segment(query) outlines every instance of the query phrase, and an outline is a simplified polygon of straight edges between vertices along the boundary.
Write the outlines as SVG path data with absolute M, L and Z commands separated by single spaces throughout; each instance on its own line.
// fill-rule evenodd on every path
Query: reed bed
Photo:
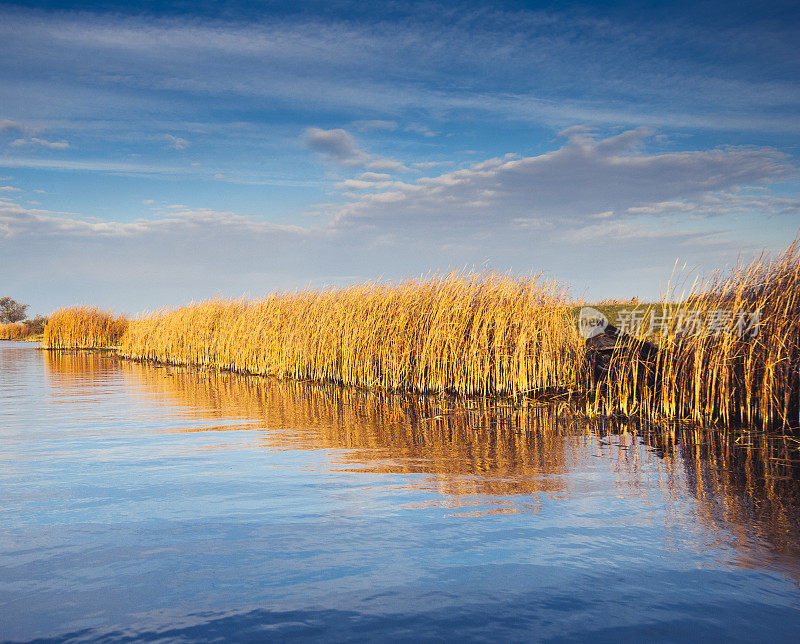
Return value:
M 176 364 L 192 364 L 246 373 L 420 392 L 449 392 L 468 395 L 512 395 L 578 383 L 580 376 L 576 368 L 583 352 L 582 343 L 569 322 L 569 304 L 565 288 L 538 275 L 523 277 L 492 274 L 453 273 L 394 284 L 368 283 L 340 289 L 276 293 L 257 301 L 214 300 L 150 314 L 132 323 L 121 340 L 120 354 L 129 358 Z
M 122 316 L 115 316 L 112 312 L 101 311 L 96 307 L 85 307 L 64 308 L 54 312 L 46 323 L 43 338 L 43 347 L 50 349 L 91 349 L 112 348 L 118 345 L 122 336 L 128 327 L 128 320 Z
M 796 242 L 774 260 L 762 257 L 723 276 L 717 273 L 693 288 L 687 297 L 654 305 L 651 313 L 667 320 L 657 338 L 658 352 L 642 360 L 643 336 L 614 350 L 607 377 L 596 382 L 574 319 L 575 302 L 570 301 L 564 287 L 541 276 L 456 273 L 394 284 L 367 283 L 339 289 L 278 292 L 259 300 L 212 300 L 148 314 L 131 321 L 88 307 L 58 311 L 49 320 L 44 335 L 45 348 L 84 348 L 115 347 L 119 355 L 135 360 L 206 367 L 243 373 L 412 392 L 488 396 L 535 396 L 565 391 L 593 416 L 630 416 L 660 422 L 668 419 L 700 425 L 737 425 L 800 428 L 800 245 Z
M 644 364 L 637 358 L 644 338 L 614 352 L 608 377 L 592 389 L 589 405 L 591 413 L 635 415 L 653 420 L 678 419 L 701 425 L 739 424 L 800 428 L 800 245 L 796 241 L 773 261 L 762 257 L 746 265 L 740 265 L 725 276 L 716 274 L 693 288 L 688 297 L 677 304 L 660 305 L 668 321 L 661 329 L 658 356 Z
M 0 324 L 0 340 L 21 340 L 26 338 L 29 334 L 29 329 L 25 325 L 16 323 L 8 323 L 6 324 Z

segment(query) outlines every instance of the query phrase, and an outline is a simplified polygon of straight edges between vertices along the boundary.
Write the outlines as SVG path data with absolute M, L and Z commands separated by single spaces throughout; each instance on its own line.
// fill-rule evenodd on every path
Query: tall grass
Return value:
M 576 383 L 575 365 L 582 354 L 581 342 L 569 325 L 566 292 L 562 287 L 540 276 L 514 277 L 508 275 L 452 273 L 398 284 L 368 283 L 341 289 L 276 293 L 258 301 L 214 300 L 148 315 L 132 324 L 121 340 L 120 354 L 130 358 L 177 364 L 194 364 L 241 372 L 421 392 L 451 392 L 470 395 L 494 395 L 513 394 Z
M 0 324 L 0 340 L 20 340 L 25 338 L 29 333 L 28 328 L 24 325 L 16 323 L 8 323 L 6 324 Z
M 119 355 L 136 360 L 201 366 L 244 373 L 417 392 L 491 396 L 537 394 L 557 389 L 582 392 L 589 414 L 636 416 L 654 421 L 675 419 L 701 425 L 736 424 L 800 427 L 800 245 L 796 242 L 773 261 L 762 257 L 725 275 L 714 275 L 692 289 L 688 297 L 658 305 L 659 314 L 668 317 L 656 356 L 644 362 L 639 358 L 643 337 L 614 351 L 608 377 L 595 383 L 572 314 L 574 307 L 562 286 L 539 276 L 456 273 L 394 284 L 368 283 L 341 289 L 274 293 L 260 300 L 212 300 L 147 315 L 130 322 L 93 308 L 66 309 L 53 314 L 45 329 L 45 348 L 116 347 Z M 708 334 L 708 321 L 721 312 L 727 315 L 727 327 Z M 704 322 L 703 333 L 684 328 L 691 316 Z M 758 325 L 749 328 L 757 311 Z
M 112 348 L 119 344 L 120 339 L 128 326 L 128 322 L 123 316 L 116 316 L 109 312 L 101 311 L 96 307 L 76 307 L 58 310 L 51 315 L 45 326 L 43 338 L 43 347 L 51 349 L 85 349 Z
M 800 246 L 797 241 L 773 261 L 762 257 L 746 265 L 741 265 L 725 276 L 716 274 L 694 288 L 687 298 L 678 304 L 664 304 L 664 310 L 670 319 L 659 342 L 658 356 L 645 367 L 636 359 L 643 339 L 614 353 L 609 377 L 594 389 L 589 408 L 595 413 L 619 412 L 654 419 L 682 419 L 702 425 L 743 423 L 767 426 L 800 427 Z M 720 313 L 728 319 L 727 328 L 709 334 L 707 322 Z M 687 331 L 689 315 L 703 320 L 707 325 L 702 332 Z M 760 318 L 755 335 L 748 327 L 756 311 Z M 740 314 L 744 324 L 737 328 Z

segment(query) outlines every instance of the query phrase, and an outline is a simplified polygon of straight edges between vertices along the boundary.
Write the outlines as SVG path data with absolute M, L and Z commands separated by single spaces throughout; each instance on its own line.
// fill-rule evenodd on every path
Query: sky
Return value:
M 800 6 L 795 2 L 543 2 L 183 2 L 1 2 L 0 10 L 0 293 L 28 303 L 33 314 L 84 303 L 131 314 L 213 297 L 259 297 L 273 290 L 343 286 L 365 280 L 396 280 L 455 269 L 543 272 L 581 298 L 629 297 L 653 298 L 700 275 L 789 245 L 800 231 Z

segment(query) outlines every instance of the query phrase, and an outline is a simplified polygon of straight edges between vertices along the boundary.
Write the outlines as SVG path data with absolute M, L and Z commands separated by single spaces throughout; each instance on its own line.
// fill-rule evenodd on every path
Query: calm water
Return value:
M 800 634 L 800 518 L 795 445 L 763 449 L 761 436 L 712 441 L 691 431 L 672 434 L 577 426 L 550 410 L 411 398 L 133 364 L 91 354 L 51 354 L 24 343 L 0 343 L 0 640 L 137 641 L 399 640 L 584 641 L 798 641 Z

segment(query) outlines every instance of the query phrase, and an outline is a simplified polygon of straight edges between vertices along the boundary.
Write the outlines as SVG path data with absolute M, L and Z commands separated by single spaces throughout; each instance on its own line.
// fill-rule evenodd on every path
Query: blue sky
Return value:
M 800 227 L 799 150 L 800 116 L 800 11 L 792 3 L 666 2 L 646 8 L 640 3 L 359 3 L 183 2 L 26 2 L 0 5 L 0 254 L 4 267 L 0 290 L 42 311 L 87 302 L 131 313 L 216 296 L 257 296 L 271 290 L 405 277 L 472 265 L 519 272 L 542 271 L 569 284 L 575 297 L 658 296 L 676 264 L 707 272 L 763 250 L 778 251 L 794 239 Z

